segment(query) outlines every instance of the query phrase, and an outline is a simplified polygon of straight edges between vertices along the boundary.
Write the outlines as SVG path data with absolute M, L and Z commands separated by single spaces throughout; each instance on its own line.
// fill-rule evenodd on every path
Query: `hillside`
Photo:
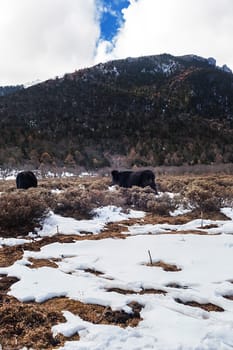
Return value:
M 21 90 L 25 87 L 22 85 L 17 85 L 15 86 L 0 86 L 0 96 L 4 96 L 15 92 L 19 90 Z
M 53 80 L 49 80 L 6 96 L 0 97 L 0 126 L 1 130 L 0 149 L 0 166 L 6 165 L 15 166 L 27 163 L 37 166 L 41 164 L 76 166 L 84 166 L 88 168 L 96 168 L 105 166 L 160 165 L 165 164 L 174 165 L 233 161 L 233 75 L 226 66 L 222 68 L 216 67 L 214 59 L 206 59 L 191 55 L 176 57 L 166 54 L 157 56 L 152 56 L 113 61 L 75 72 Z

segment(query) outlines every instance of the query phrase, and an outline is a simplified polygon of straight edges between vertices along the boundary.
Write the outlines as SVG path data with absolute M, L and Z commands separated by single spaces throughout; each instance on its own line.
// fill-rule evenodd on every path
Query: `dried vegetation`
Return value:
M 13 182 L 3 181 L 0 182 L 1 201 L 0 202 L 0 236 L 7 237 L 24 235 L 39 228 L 41 223 L 50 210 L 63 216 L 69 216 L 77 219 L 90 218 L 93 216 L 93 210 L 99 207 L 109 205 L 120 206 L 126 211 L 131 208 L 145 211 L 154 217 L 169 217 L 169 213 L 181 205 L 185 208 L 192 209 L 194 216 L 198 215 L 202 212 L 205 217 L 209 216 L 219 215 L 219 209 L 224 206 L 231 206 L 233 202 L 233 177 L 229 175 L 187 176 L 162 176 L 158 181 L 158 187 L 162 195 L 156 196 L 150 188 L 141 188 L 135 187 L 128 189 L 116 187 L 113 190 L 109 191 L 110 180 L 108 177 L 86 178 L 54 179 L 40 180 L 38 189 L 20 190 L 15 190 Z M 173 196 L 168 195 L 167 192 L 173 192 Z
M 210 303 L 199 303 L 195 301 L 189 301 L 185 302 L 178 298 L 174 300 L 176 301 L 176 302 L 184 305 L 188 305 L 188 306 L 200 308 L 206 311 L 211 312 L 211 311 L 218 312 L 223 312 L 224 310 L 223 308 L 217 305 Z
M 127 226 L 137 223 L 161 223 L 182 224 L 201 215 L 207 219 L 225 219 L 224 215 L 218 210 L 223 206 L 232 206 L 233 198 L 233 176 L 227 175 L 189 176 L 170 176 L 162 175 L 158 181 L 159 192 L 165 193 L 157 197 L 150 188 L 135 188 L 128 189 L 116 187 L 109 191 L 110 180 L 108 177 L 90 178 L 48 179 L 39 181 L 39 187 L 35 189 L 23 190 L 16 190 L 14 182 L 10 181 L 0 181 L 0 237 L 27 237 L 28 232 L 36 232 L 50 210 L 63 216 L 68 216 L 79 219 L 93 217 L 93 209 L 107 205 L 121 206 L 125 211 L 132 209 L 143 210 L 148 213 L 144 219 L 133 219 L 119 223 L 110 223 L 103 232 L 98 235 L 67 236 L 60 234 L 16 246 L 1 246 L 0 251 L 0 267 L 11 265 L 17 260 L 22 258 L 24 250 L 39 251 L 42 246 L 55 242 L 74 242 L 75 240 L 113 238 L 125 238 L 127 234 Z M 65 298 L 56 298 L 47 301 L 43 304 L 31 303 L 22 303 L 7 294 L 12 284 L 18 282 L 16 277 L 1 275 L 0 280 L 0 342 L 5 350 L 17 350 L 24 347 L 36 349 L 53 349 L 63 345 L 66 338 L 61 335 L 53 336 L 51 329 L 53 325 L 65 321 L 61 310 L 69 310 L 90 322 L 117 325 L 124 327 L 137 325 L 140 320 L 141 304 L 131 303 L 132 313 L 128 314 L 122 311 L 116 311 L 97 305 L 89 305 Z M 28 267 L 37 268 L 44 266 L 57 267 L 57 261 L 30 258 Z M 208 304 L 199 304 L 192 301 L 184 304 L 194 307 L 199 307 L 208 311 L 222 311 L 216 305 Z M 166 271 L 179 271 L 179 267 L 159 261 L 148 265 L 162 268 Z M 168 214 L 181 205 L 185 208 L 193 209 L 189 213 L 173 217 Z M 162 290 L 147 289 L 137 292 L 137 294 L 167 294 Z M 107 291 L 128 294 L 134 294 L 134 291 L 112 288 Z M 95 274 L 100 278 L 104 277 L 100 271 L 90 269 L 85 272 Z M 166 287 L 175 288 L 187 288 L 189 287 L 171 284 Z M 79 340 L 79 335 L 75 334 L 70 340 Z M 170 196 L 164 192 L 171 192 L 176 195 Z M 195 234 L 204 233 L 201 231 L 195 231 Z M 178 298 L 176 302 L 185 303 Z M 168 232 L 172 234 L 177 232 Z M 232 300 L 231 296 L 227 297 Z
M 205 217 L 216 217 L 220 218 L 219 209 L 224 206 L 231 206 L 233 202 L 233 177 L 229 175 L 186 176 L 161 176 L 158 181 L 158 187 L 162 195 L 156 196 L 150 188 L 141 188 L 135 187 L 128 189 L 116 187 L 111 191 L 109 190 L 110 180 L 108 177 L 59 179 L 41 180 L 37 189 L 21 190 L 15 190 L 13 182 L 4 181 L 0 181 L 0 190 L 1 194 L 0 209 L 0 235 L 3 237 L 12 237 L 26 235 L 29 231 L 34 231 L 40 227 L 41 223 L 50 210 L 63 216 L 69 216 L 77 219 L 90 218 L 93 216 L 93 210 L 99 207 L 109 205 L 120 206 L 126 211 L 131 208 L 145 211 L 152 216 L 154 221 L 155 215 L 161 221 L 163 217 L 169 217 L 169 213 L 181 205 L 185 208 L 192 209 L 194 217 L 201 214 Z M 171 196 L 166 193 L 171 192 L 176 195 Z
M 60 334 L 53 336 L 51 328 L 55 325 L 66 321 L 62 313 L 63 309 L 69 311 L 87 321 L 96 324 L 106 324 L 117 325 L 121 327 L 136 327 L 141 319 L 140 314 L 142 306 L 136 302 L 129 303 L 132 313 L 127 313 L 122 310 L 113 311 L 110 307 L 105 307 L 98 305 L 90 304 L 86 304 L 66 298 L 57 298 L 51 299 L 41 304 L 35 303 L 24 303 L 20 302 L 14 298 L 4 295 L 0 295 L 0 342 L 4 350 L 17 350 L 21 349 L 25 346 L 32 349 L 53 349 L 63 345 L 67 338 Z M 78 340 L 80 336 L 76 333 L 68 340 Z

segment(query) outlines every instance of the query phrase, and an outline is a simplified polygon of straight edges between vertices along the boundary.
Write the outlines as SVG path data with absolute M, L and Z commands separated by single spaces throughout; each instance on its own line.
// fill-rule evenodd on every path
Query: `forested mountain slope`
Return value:
M 227 67 L 216 67 L 214 59 L 206 59 L 192 55 L 176 57 L 166 54 L 162 55 L 123 59 L 97 65 L 91 68 L 83 69 L 53 80 L 49 80 L 6 96 L 0 97 L 0 126 L 1 130 L 0 147 L 0 166 L 8 164 L 17 165 L 28 163 L 38 166 L 44 162 L 57 164 L 82 165 L 88 168 L 95 168 L 115 164 L 118 158 L 118 164 L 152 166 L 166 164 L 177 165 L 185 163 L 233 162 L 233 75 Z

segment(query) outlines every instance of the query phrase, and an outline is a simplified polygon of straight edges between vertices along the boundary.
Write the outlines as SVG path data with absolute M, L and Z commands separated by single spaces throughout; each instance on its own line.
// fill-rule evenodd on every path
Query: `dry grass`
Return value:
M 209 312 L 213 311 L 216 312 L 222 312 L 225 310 L 219 306 L 216 305 L 211 303 L 201 303 L 203 304 L 193 301 L 191 301 L 185 302 L 178 298 L 174 300 L 176 301 L 176 302 L 181 304 L 186 305 L 193 307 L 197 307 Z
M 2 275 L 0 275 L 0 295 L 2 295 L 4 293 L 8 292 L 12 284 L 13 284 L 20 280 L 19 279 L 15 277 L 8 276 Z
M 29 258 L 28 261 L 32 264 L 28 265 L 29 268 L 34 269 L 34 268 L 47 267 L 58 268 L 58 265 L 55 263 L 62 260 L 60 259 L 41 259 Z
M 92 274 L 96 276 L 100 276 L 104 275 L 104 273 L 100 271 L 94 269 L 86 268 L 88 269 L 83 269 L 84 272 Z
M 184 203 L 188 204 L 189 202 L 194 209 L 205 212 L 218 212 L 221 206 L 232 206 L 233 200 L 233 175 L 203 175 L 199 176 L 185 175 L 182 176 L 165 176 L 160 179 L 160 187 L 162 191 L 166 191 L 179 193 Z
M 2 296 L 0 302 L 0 342 L 4 350 L 17 350 L 22 349 L 25 345 L 27 348 L 40 349 L 53 349 L 64 344 L 65 340 L 65 336 L 58 335 L 54 338 L 51 331 L 51 327 L 61 322 L 65 322 L 65 319 L 61 313 L 54 308 L 48 308 L 42 305 L 36 304 L 24 304 L 16 300 L 14 297 Z
M 146 266 L 153 267 L 159 267 L 163 269 L 164 271 L 171 272 L 177 272 L 182 270 L 182 269 L 173 264 L 169 264 L 162 261 L 155 261 L 157 262 L 147 263 Z
M 21 259 L 24 253 L 23 246 L 8 246 L 0 248 L 0 267 L 6 267 L 11 265 L 16 261 Z
M 209 233 L 205 231 L 197 230 L 185 230 L 187 231 L 183 230 L 176 230 L 171 231 L 168 231 L 161 234 L 172 234 L 172 235 L 176 234 L 187 235 L 191 234 L 200 235 L 209 235 Z M 220 233 L 216 234 L 211 234 L 211 236 L 219 235 Z
M 79 335 L 75 334 L 70 338 L 66 338 L 60 334 L 54 337 L 51 330 L 52 326 L 66 321 L 62 313 L 63 309 L 78 315 L 83 319 L 94 324 L 106 324 L 117 325 L 123 327 L 136 327 L 141 320 L 140 313 L 142 306 L 135 302 L 129 304 L 133 312 L 129 314 L 122 310 L 118 311 L 114 311 L 109 307 L 105 307 L 98 305 L 86 304 L 66 298 L 57 298 L 51 299 L 42 304 L 32 303 L 21 303 L 14 298 L 4 295 L 0 295 L 0 342 L 4 350 L 18 350 L 24 347 L 36 349 L 54 349 L 64 345 L 65 340 L 79 340 Z
M 157 289 L 142 289 L 141 291 L 137 292 L 132 290 L 128 290 L 117 288 L 107 288 L 109 289 L 105 289 L 109 292 L 114 292 L 125 295 L 132 294 L 140 294 L 138 295 L 153 294 L 166 295 L 167 293 L 166 291 Z
M 88 177 L 84 178 L 53 179 L 41 180 L 37 189 L 21 190 L 16 190 L 12 181 L 0 181 L 0 193 L 2 191 L 0 205 L 0 235 L 4 237 L 20 236 L 39 227 L 49 208 L 60 215 L 73 217 L 77 219 L 90 218 L 93 216 L 93 209 L 103 206 L 110 205 L 120 206 L 125 210 L 132 208 L 145 211 L 155 217 L 163 217 L 167 220 L 174 220 L 169 216 L 169 212 L 173 210 L 182 203 L 185 208 L 192 206 L 195 217 L 202 212 L 205 219 L 219 215 L 219 207 L 233 205 L 233 176 L 227 175 L 210 175 L 208 176 L 162 176 L 158 181 L 158 186 L 162 192 L 167 191 L 172 192 L 177 194 L 173 199 L 166 194 L 156 197 L 150 188 L 141 188 L 135 187 L 128 189 L 116 187 L 114 191 L 109 191 L 109 187 L 111 179 L 107 177 L 97 178 Z M 57 194 L 52 193 L 51 190 L 59 189 L 61 192 Z M 175 220 L 181 220 L 180 217 Z M 191 216 L 189 213 L 186 217 Z
M 38 251 L 45 245 L 56 242 L 71 243 L 80 240 L 92 240 L 110 238 L 122 239 L 127 237 L 128 226 L 135 224 L 159 223 L 182 224 L 200 216 L 202 210 L 204 219 L 222 220 L 226 218 L 218 211 L 221 205 L 231 205 L 233 200 L 233 176 L 227 175 L 201 176 L 162 176 L 158 181 L 160 191 L 176 192 L 180 195 L 173 199 L 165 195 L 158 199 L 149 188 L 142 189 L 135 187 L 131 189 L 118 188 L 114 191 L 109 191 L 108 187 L 110 183 L 110 178 L 88 178 L 56 179 L 40 180 L 38 189 L 29 189 L 28 191 L 16 190 L 14 182 L 10 181 L 0 181 L 0 201 L 0 236 L 9 237 L 17 237 L 35 229 L 40 226 L 48 210 L 51 209 L 62 215 L 71 216 L 77 218 L 89 218 L 93 215 L 91 211 L 96 208 L 106 205 L 113 205 L 120 206 L 126 211 L 130 208 L 143 210 L 148 213 L 144 219 L 133 219 L 116 223 L 108 224 L 103 232 L 98 235 L 84 235 L 80 236 L 59 234 L 52 237 L 47 237 L 17 246 L 0 248 L 0 267 L 10 266 L 17 260 L 21 259 L 25 250 Z M 140 312 L 142 306 L 136 303 L 131 303 L 133 314 L 127 314 L 122 311 L 116 311 L 97 305 L 84 304 L 67 298 L 57 298 L 49 300 L 43 304 L 31 303 L 22 303 L 6 295 L 12 284 L 18 282 L 17 278 L 9 276 L 0 276 L 0 342 L 5 350 L 16 350 L 21 349 L 25 346 L 35 349 L 54 349 L 63 345 L 66 340 L 78 340 L 80 335 L 76 334 L 71 338 L 67 339 L 61 335 L 54 337 L 51 332 L 51 326 L 61 322 L 66 322 L 61 311 L 66 310 L 73 312 L 89 322 L 116 325 L 124 327 L 137 325 L 141 321 Z M 187 214 L 172 218 L 168 213 L 181 203 L 188 206 L 187 200 L 192 203 L 194 210 Z M 30 258 L 30 268 L 37 268 L 43 266 L 57 267 L 57 261 L 52 259 L 36 259 Z M 193 301 L 185 303 L 179 299 L 175 301 L 194 307 L 199 307 L 208 311 L 225 311 L 218 306 L 210 303 L 200 304 Z M 180 267 L 160 261 L 146 265 L 159 267 L 167 271 L 180 271 Z M 166 294 L 164 290 L 144 289 L 135 294 Z M 107 291 L 133 295 L 134 291 L 111 288 Z M 101 271 L 89 269 L 84 272 L 94 274 L 98 277 L 104 277 Z M 200 231 L 168 232 L 171 234 L 182 233 L 204 234 Z M 171 284 L 166 287 L 175 288 L 189 288 L 181 285 Z M 63 191 L 58 194 L 51 193 L 51 189 Z M 223 296 L 231 301 L 233 296 Z
M 181 285 L 176 283 L 170 283 L 166 285 L 166 287 L 180 289 L 188 289 L 189 287 L 185 285 Z
M 26 235 L 30 232 L 35 230 L 35 228 L 40 227 L 40 224 L 47 213 L 49 204 L 50 196 L 47 192 L 45 193 L 39 190 L 30 189 L 26 191 L 22 190 L 17 190 L 13 192 L 5 193 L 1 195 L 0 208 L 0 235 L 3 237 L 13 237 L 22 235 Z
M 136 326 L 141 319 L 140 317 L 140 313 L 142 306 L 137 303 L 129 304 L 132 309 L 132 313 L 127 313 L 123 310 L 119 311 L 114 311 L 109 307 L 105 307 L 100 305 L 92 304 L 84 304 L 79 301 L 68 299 L 70 298 L 54 298 L 49 300 L 42 304 L 44 306 L 49 309 L 52 307 L 61 312 L 65 310 L 69 311 L 86 321 L 96 324 L 109 324 L 116 325 L 120 326 L 124 328 L 130 326 Z

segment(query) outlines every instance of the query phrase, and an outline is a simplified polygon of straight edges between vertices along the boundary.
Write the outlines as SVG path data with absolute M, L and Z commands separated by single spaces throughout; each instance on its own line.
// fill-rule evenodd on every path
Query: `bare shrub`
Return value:
M 15 190 L 16 186 L 15 181 L 11 180 L 0 180 L 0 192 L 11 192 Z
M 173 211 L 176 209 L 177 205 L 176 201 L 172 198 L 170 197 L 166 194 L 163 195 L 151 203 L 149 201 L 148 206 L 148 210 L 153 213 L 156 214 L 163 216 L 169 216 L 171 211 Z
M 84 184 L 86 185 L 73 186 L 65 190 L 56 196 L 56 200 L 53 204 L 52 208 L 56 214 L 59 214 L 65 216 L 69 216 L 78 219 L 90 219 L 93 215 L 93 209 L 109 205 L 111 205 L 123 207 L 125 204 L 125 200 L 119 190 L 113 191 L 109 191 L 108 186 L 102 185 L 98 182 L 94 182 L 90 185 Z
M 134 187 L 129 189 L 121 189 L 121 192 L 125 201 L 124 205 L 132 207 L 132 208 L 149 212 L 160 215 L 169 215 L 169 212 L 175 209 L 175 204 L 172 198 L 165 194 L 159 197 L 154 195 L 156 194 L 149 187 L 143 188 L 138 187 Z
M 181 193 L 184 189 L 188 188 L 195 178 L 191 176 L 164 176 L 160 178 L 158 182 L 159 188 L 161 192 L 166 192 Z
M 160 191 L 176 193 L 175 197 L 164 193 L 157 197 L 150 187 L 142 188 L 138 187 L 128 188 L 123 188 L 115 186 L 110 190 L 109 186 L 111 182 L 110 177 L 95 177 L 87 176 L 83 178 L 76 177 L 60 179 L 60 178 L 41 180 L 37 189 L 31 189 L 27 191 L 19 191 L 14 188 L 15 184 L 9 181 L 3 181 L 0 190 L 5 191 L 1 194 L 0 213 L 0 231 L 5 233 L 14 230 L 19 234 L 30 231 L 40 223 L 49 208 L 59 215 L 73 217 L 77 219 L 90 218 L 93 216 L 93 209 L 109 205 L 121 207 L 126 211 L 131 208 L 148 212 L 158 215 L 167 215 L 179 206 L 205 212 L 218 212 L 221 207 L 226 206 L 232 206 L 233 202 L 233 177 L 228 175 L 191 176 L 187 175 L 179 176 L 171 176 L 163 175 L 158 182 Z M 60 189 L 61 193 L 52 193 L 51 190 Z M 36 207 L 42 208 L 36 212 Z M 34 215 L 36 220 L 31 219 Z M 42 215 L 39 213 L 44 210 Z
M 232 206 L 233 202 L 233 180 L 232 176 L 226 175 L 218 175 L 214 175 L 190 176 L 191 175 L 175 176 L 167 176 L 161 177 L 160 182 L 160 187 L 161 191 L 166 191 L 175 193 L 179 193 L 180 197 L 180 203 L 184 207 L 188 207 L 197 210 L 205 212 L 218 212 L 221 207 L 228 206 Z
M 20 190 L 9 193 L 5 193 L 1 195 L 0 208 L 0 230 L 1 236 L 5 237 L 14 235 L 24 235 L 31 231 L 34 231 L 36 227 L 39 227 L 42 220 L 46 215 L 48 211 L 48 204 L 45 198 L 47 196 L 40 196 L 39 194 L 40 192 L 34 189 L 30 189 L 26 191 Z
M 107 191 L 109 187 L 110 182 L 108 178 L 102 177 L 100 178 L 98 178 L 92 181 L 91 184 L 87 185 L 90 190 L 102 190 Z
M 176 201 L 166 194 L 157 197 L 154 192 L 150 187 L 142 188 L 135 186 L 131 188 L 123 188 L 115 185 L 110 191 L 109 186 L 110 182 L 109 178 L 90 178 L 88 179 L 84 179 L 73 181 L 73 186 L 64 190 L 57 197 L 56 203 L 53 207 L 54 212 L 61 215 L 74 217 L 75 219 L 91 218 L 93 214 L 93 209 L 109 205 L 112 205 L 123 208 L 123 210 L 127 210 L 130 208 L 154 213 L 160 215 L 169 215 L 169 212 L 175 209 L 177 205 Z
M 192 184 L 185 193 L 185 195 L 192 208 L 198 209 L 204 212 L 210 212 L 219 211 L 221 207 L 232 204 L 233 194 L 229 189 L 224 186 L 220 186 L 213 181 L 212 182 L 209 178 L 208 181 L 197 181 Z
M 90 218 L 92 214 L 91 213 L 93 209 L 97 207 L 102 206 L 104 193 L 102 191 L 96 190 L 91 191 L 85 188 L 86 187 L 73 187 L 68 189 L 61 193 L 57 196 L 57 200 L 53 208 L 55 213 L 65 216 L 70 216 L 79 219 L 86 218 Z
M 217 211 L 220 209 L 221 205 L 221 199 L 212 195 L 213 194 L 209 191 L 198 188 L 194 188 L 188 191 L 187 191 L 186 195 L 191 207 L 196 209 L 200 209 L 202 211 Z

